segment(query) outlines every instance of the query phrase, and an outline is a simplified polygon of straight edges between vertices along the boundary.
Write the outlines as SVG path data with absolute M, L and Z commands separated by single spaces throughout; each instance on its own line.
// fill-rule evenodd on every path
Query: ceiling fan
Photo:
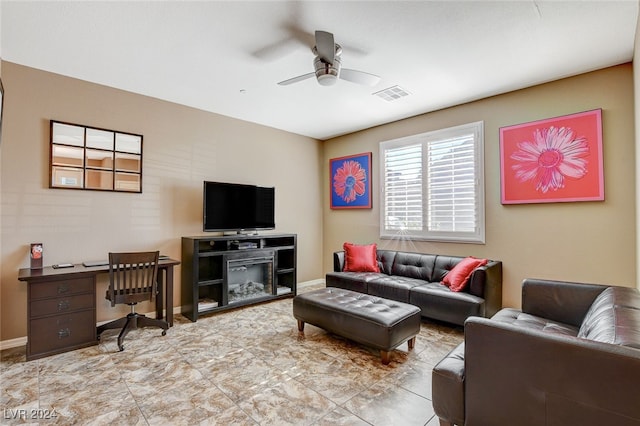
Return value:
M 359 84 L 370 86 L 375 86 L 381 79 L 379 76 L 361 71 L 345 68 L 341 68 L 341 61 L 342 47 L 335 43 L 333 34 L 325 31 L 315 31 L 315 46 L 311 49 L 315 55 L 314 64 L 315 72 L 308 73 L 279 82 L 278 85 L 288 85 L 308 79 L 315 76 L 320 85 L 327 86 L 335 84 L 338 78 Z

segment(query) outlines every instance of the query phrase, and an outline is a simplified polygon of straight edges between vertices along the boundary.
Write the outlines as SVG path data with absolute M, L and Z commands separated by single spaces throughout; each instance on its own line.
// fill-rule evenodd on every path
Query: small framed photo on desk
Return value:
M 30 265 L 31 269 L 42 269 L 43 265 L 43 243 L 31 243 L 30 248 Z

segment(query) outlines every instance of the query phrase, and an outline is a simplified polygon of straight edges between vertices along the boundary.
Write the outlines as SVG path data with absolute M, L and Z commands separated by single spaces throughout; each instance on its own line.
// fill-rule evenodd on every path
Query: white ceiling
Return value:
M 612 1 L 384 1 L 259 2 L 231 1 L 72 2 L 67 1 L 27 2 L 1 1 L 1 53 L 4 60 L 153 97 L 323 140 L 415 115 L 573 75 L 631 61 L 638 14 L 638 0 Z M 372 88 L 340 80 L 333 87 L 320 86 L 313 78 L 290 86 L 277 86 L 278 81 L 313 71 L 311 47 L 315 30 L 330 31 L 344 48 L 341 66 L 380 75 L 382 81 Z M 392 103 L 371 94 L 397 84 L 412 94 Z

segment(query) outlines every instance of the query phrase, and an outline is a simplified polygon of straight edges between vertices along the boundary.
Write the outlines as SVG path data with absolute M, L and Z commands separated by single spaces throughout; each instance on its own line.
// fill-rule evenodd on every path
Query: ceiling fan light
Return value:
M 334 58 L 334 63 L 332 64 L 323 61 L 320 57 L 316 57 L 314 61 L 315 72 L 318 83 L 323 86 L 327 86 L 334 85 L 338 77 L 340 69 L 340 61 L 338 57 Z
M 317 75 L 317 80 L 320 85 L 324 86 L 328 86 L 333 85 L 336 83 L 337 79 L 337 75 L 331 74 L 325 74 L 323 75 Z

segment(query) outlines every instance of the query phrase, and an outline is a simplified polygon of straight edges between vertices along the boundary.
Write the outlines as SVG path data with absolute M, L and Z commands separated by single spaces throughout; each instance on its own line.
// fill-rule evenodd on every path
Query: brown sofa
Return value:
M 380 272 L 344 272 L 345 258 L 345 251 L 334 252 L 334 272 L 326 273 L 326 286 L 340 288 L 415 305 L 420 308 L 422 316 L 462 326 L 469 316 L 479 316 L 492 317 L 502 306 L 502 261 L 489 260 L 486 265 L 477 267 L 472 273 L 465 289 L 459 292 L 454 292 L 441 283 L 446 274 L 465 258 L 461 257 L 377 249 L 376 255 Z
M 474 317 L 465 322 L 465 340 L 436 365 L 432 374 L 433 407 L 442 425 L 506 425 L 535 426 L 546 425 L 615 426 L 640 425 L 640 291 L 631 288 L 533 279 L 526 279 L 522 288 L 522 310 L 504 308 L 490 319 Z

